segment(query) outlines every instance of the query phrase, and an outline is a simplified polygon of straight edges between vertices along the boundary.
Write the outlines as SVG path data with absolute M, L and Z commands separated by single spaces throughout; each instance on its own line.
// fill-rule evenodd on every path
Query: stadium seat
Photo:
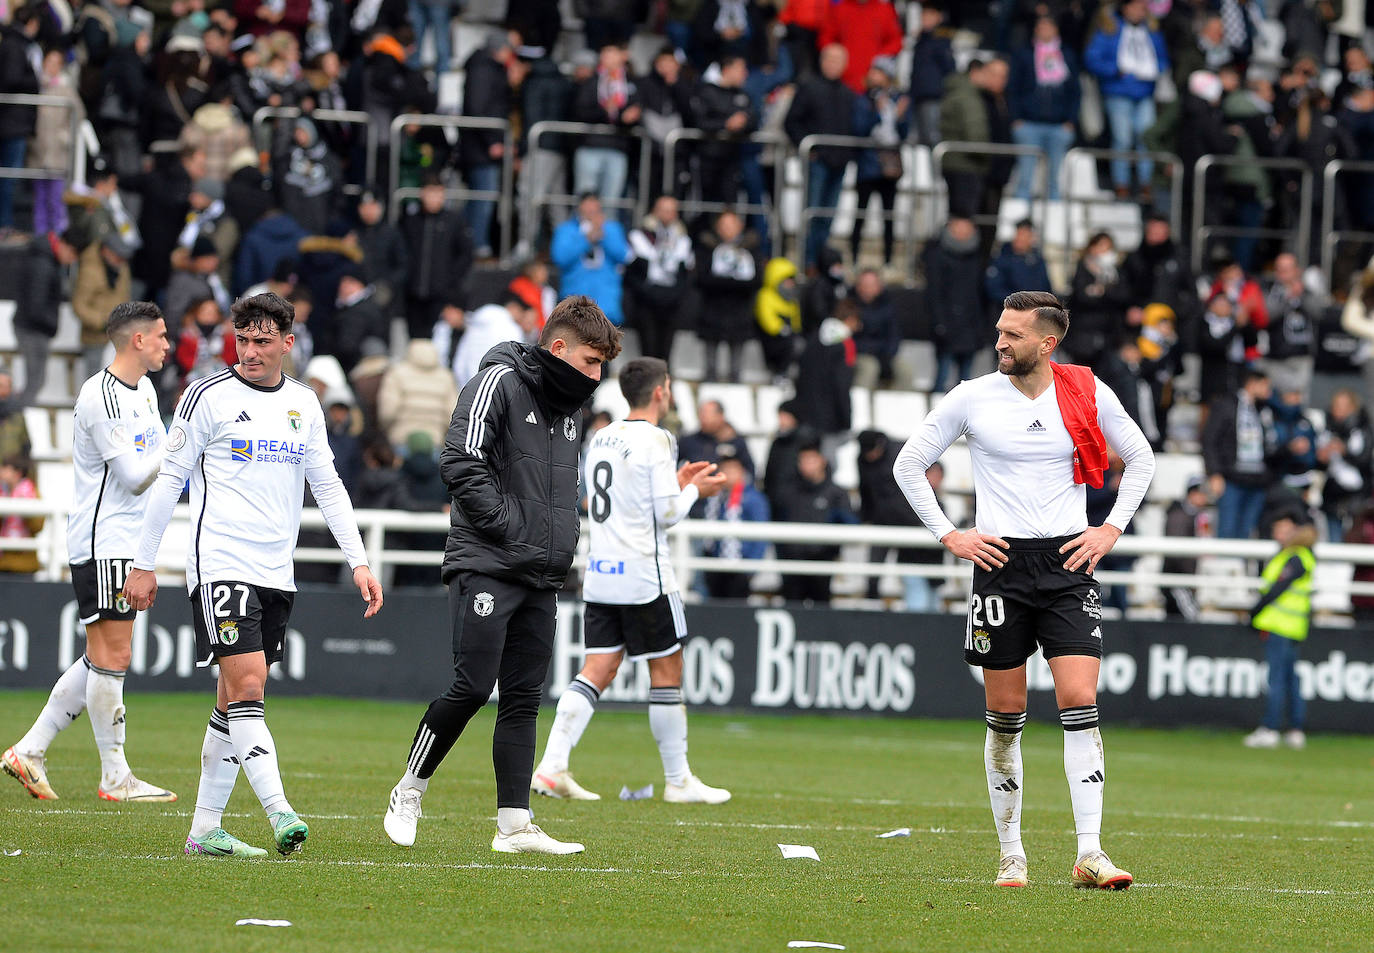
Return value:
M 13 322 L 16 309 L 15 301 L 3 300 L 0 304 L 0 352 L 11 353 L 17 352 L 18 348 L 17 338 L 15 334 Z
M 698 429 L 698 423 L 695 394 L 690 383 L 679 379 L 675 376 L 672 383 L 672 388 L 676 411 L 681 421 L 683 433 L 691 433 Z
M 1348 614 L 1353 610 L 1349 587 L 1354 578 L 1354 564 L 1345 562 L 1318 561 L 1314 569 L 1312 606 L 1314 611 Z
M 53 422 L 53 440 L 55 448 L 61 459 L 70 459 L 72 450 L 74 446 L 74 413 L 64 409 L 57 409 L 52 412 Z
M 696 381 L 700 381 L 705 375 L 705 347 L 695 333 L 680 329 L 674 337 L 669 363 L 675 378 Z
M 81 328 L 80 321 L 69 303 L 63 303 L 59 309 L 58 330 L 51 343 L 51 352 L 76 355 L 81 353 Z
M 755 393 L 757 410 L 755 420 L 760 433 L 772 434 L 776 429 L 778 407 L 791 396 L 788 390 L 774 384 L 767 384 L 757 387 Z M 853 429 L 860 429 L 856 424 Z
M 872 399 L 872 391 L 866 388 L 852 387 L 850 391 L 851 407 L 851 430 L 856 432 L 873 428 Z
M 879 390 L 872 394 L 872 426 L 896 439 L 904 440 L 913 434 L 928 412 L 928 400 L 925 394 L 914 391 L 893 391 Z
M 771 436 L 751 436 L 744 438 L 756 470 L 755 477 L 756 482 L 762 478 L 772 442 Z
M 23 408 L 22 414 L 24 423 L 29 439 L 32 458 L 36 461 L 58 460 L 64 458 L 57 451 L 52 430 L 51 415 L 47 409 L 35 406 Z
M 592 405 L 594 411 L 607 411 L 611 416 L 613 420 L 622 420 L 627 416 L 630 408 L 628 402 L 623 395 L 620 388 L 618 379 L 612 378 L 603 381 L 594 394 Z
M 1233 585 L 1203 585 L 1198 587 L 1197 596 L 1200 605 L 1215 609 L 1248 609 L 1255 601 L 1255 590 Z M 1198 559 L 1197 571 L 1199 575 L 1222 578 L 1238 579 L 1247 576 L 1246 560 L 1240 557 L 1203 556 Z
M 709 400 L 716 400 L 721 404 L 727 421 L 739 432 L 746 435 L 761 433 L 757 420 L 752 389 L 747 385 L 709 382 L 700 384 L 697 393 L 697 405 Z M 767 431 L 772 432 L 771 425 Z
M 835 456 L 832 477 L 833 482 L 839 487 L 846 490 L 856 490 L 858 486 L 858 445 L 856 440 L 850 439 L 838 445 L 835 450 Z
M 1164 504 L 1183 498 L 1186 493 L 1188 478 L 1202 476 L 1204 472 L 1203 460 L 1195 454 L 1171 453 L 1160 453 L 1155 456 L 1156 470 L 1147 495 L 1148 500 Z
M 35 475 L 37 487 L 40 498 L 67 506 L 71 504 L 73 489 L 73 467 L 70 462 L 48 461 L 41 461 L 35 463 Z
M 937 366 L 937 360 L 934 346 L 930 341 L 902 340 L 899 346 L 898 360 L 907 364 L 912 370 L 912 386 L 917 390 L 929 393 L 935 381 Z
M 747 384 L 763 384 L 771 382 L 774 376 L 767 366 L 764 357 L 761 343 L 757 340 L 752 339 L 743 343 L 741 350 L 741 360 L 740 381 Z
M 36 402 L 45 406 L 73 406 L 81 383 L 73 381 L 73 372 L 80 373 L 74 366 L 74 358 L 60 355 L 50 355 L 47 360 L 46 377 L 42 388 L 35 397 Z

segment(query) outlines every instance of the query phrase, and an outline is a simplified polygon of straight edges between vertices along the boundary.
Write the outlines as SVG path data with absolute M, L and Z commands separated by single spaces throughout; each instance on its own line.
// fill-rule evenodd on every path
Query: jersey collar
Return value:
M 229 370 L 232 376 L 238 380 L 244 385 L 257 391 L 269 393 L 279 391 L 284 385 L 287 376 L 282 371 L 281 378 L 277 384 L 273 386 L 262 385 L 246 380 L 237 370 L 236 365 L 230 365 Z

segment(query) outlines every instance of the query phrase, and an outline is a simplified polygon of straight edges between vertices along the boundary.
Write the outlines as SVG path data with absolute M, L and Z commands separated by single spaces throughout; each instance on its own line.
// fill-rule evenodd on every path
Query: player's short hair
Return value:
M 106 330 L 107 336 L 117 349 L 123 348 L 131 339 L 135 331 L 135 325 L 141 322 L 154 322 L 164 318 L 163 313 L 156 304 L 146 301 L 129 301 L 118 304 L 112 311 L 107 321 Z
M 1054 293 L 1038 291 L 1015 292 L 1004 299 L 1002 309 L 1021 312 L 1034 310 L 1037 321 L 1051 326 L 1056 337 L 1062 340 L 1067 333 L 1070 322 L 1070 314 L 1066 307 Z
M 283 338 L 291 332 L 294 321 L 294 306 L 275 292 L 265 292 L 248 298 L 239 299 L 231 306 L 231 320 L 235 330 L 244 330 L 254 328 L 274 328 Z
M 571 345 L 584 344 L 600 352 L 605 360 L 613 360 L 621 351 L 621 331 L 613 325 L 599 306 L 589 296 L 576 295 L 565 298 L 557 304 L 549 316 L 540 337 L 539 346 L 549 348 L 555 340 L 562 339 Z
M 669 372 L 667 362 L 657 357 L 640 357 L 629 362 L 621 371 L 619 377 L 619 385 L 622 393 L 632 409 L 642 408 L 648 405 L 656 388 L 665 383 Z

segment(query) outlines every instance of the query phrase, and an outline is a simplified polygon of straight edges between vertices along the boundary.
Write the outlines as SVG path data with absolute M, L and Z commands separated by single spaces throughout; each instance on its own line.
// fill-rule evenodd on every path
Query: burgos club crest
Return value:
M 564 418 L 564 434 L 567 440 L 571 442 L 576 440 L 577 434 L 576 426 L 571 418 Z
M 479 592 L 475 597 L 473 607 L 476 614 L 480 617 L 486 617 L 490 615 L 494 608 L 494 597 L 489 592 Z
M 115 595 L 115 609 L 120 613 L 128 613 L 131 607 L 124 593 L 121 591 Z
M 287 413 L 287 420 L 293 432 L 299 432 L 301 428 L 301 414 L 295 410 L 289 410 Z
M 239 632 L 237 622 L 233 620 L 227 620 L 220 623 L 218 627 L 218 639 L 221 644 L 231 646 L 237 642 L 239 637 Z
M 975 650 L 980 654 L 986 654 L 990 652 L 991 646 L 990 635 L 984 630 L 978 629 L 973 632 L 973 645 Z

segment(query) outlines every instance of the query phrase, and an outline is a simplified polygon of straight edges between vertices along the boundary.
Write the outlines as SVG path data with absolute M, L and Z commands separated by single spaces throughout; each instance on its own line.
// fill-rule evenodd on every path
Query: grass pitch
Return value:
M 431 784 L 416 847 L 396 849 L 382 833 L 381 816 L 423 705 L 333 700 L 268 700 L 289 797 L 312 828 L 302 855 L 240 862 L 182 856 L 211 695 L 139 695 L 130 695 L 130 759 L 139 775 L 178 790 L 179 804 L 120 807 L 96 799 L 98 760 L 85 718 L 63 734 L 48 755 L 57 802 L 32 801 L 12 779 L 0 776 L 0 848 L 0 883 L 7 923 L 5 949 L 136 951 L 589 951 L 785 951 L 790 940 L 826 941 L 854 951 L 1104 951 L 1369 950 L 1374 926 L 1365 879 L 1374 864 L 1374 796 L 1369 739 L 1317 736 L 1306 751 L 1247 751 L 1236 732 L 1148 731 L 1108 725 L 1106 848 L 1138 881 L 1127 893 L 1075 892 L 1067 881 L 1075 850 L 1058 727 L 1034 723 L 1026 729 L 1024 830 L 1032 877 L 1028 890 L 993 888 L 997 856 L 982 768 L 982 725 L 975 723 L 836 718 L 692 715 L 691 760 L 698 775 L 735 793 L 721 808 L 618 800 L 620 786 L 663 785 L 658 759 L 643 713 L 599 712 L 573 758 L 578 779 L 606 799 L 596 803 L 535 800 L 536 820 L 555 836 L 588 844 L 582 856 L 542 858 L 493 854 L 494 788 L 489 753 L 492 710 L 481 712 Z M 251 843 L 270 847 L 269 827 L 242 775 L 225 826 Z M 0 745 L 17 741 L 44 700 L 37 692 L 0 692 Z M 821 860 L 782 860 L 777 843 L 812 844 Z M 233 924 L 246 917 L 292 920 L 287 930 Z M 877 833 L 910 826 L 912 836 L 879 840 Z M 541 745 L 553 712 L 541 716 Z

